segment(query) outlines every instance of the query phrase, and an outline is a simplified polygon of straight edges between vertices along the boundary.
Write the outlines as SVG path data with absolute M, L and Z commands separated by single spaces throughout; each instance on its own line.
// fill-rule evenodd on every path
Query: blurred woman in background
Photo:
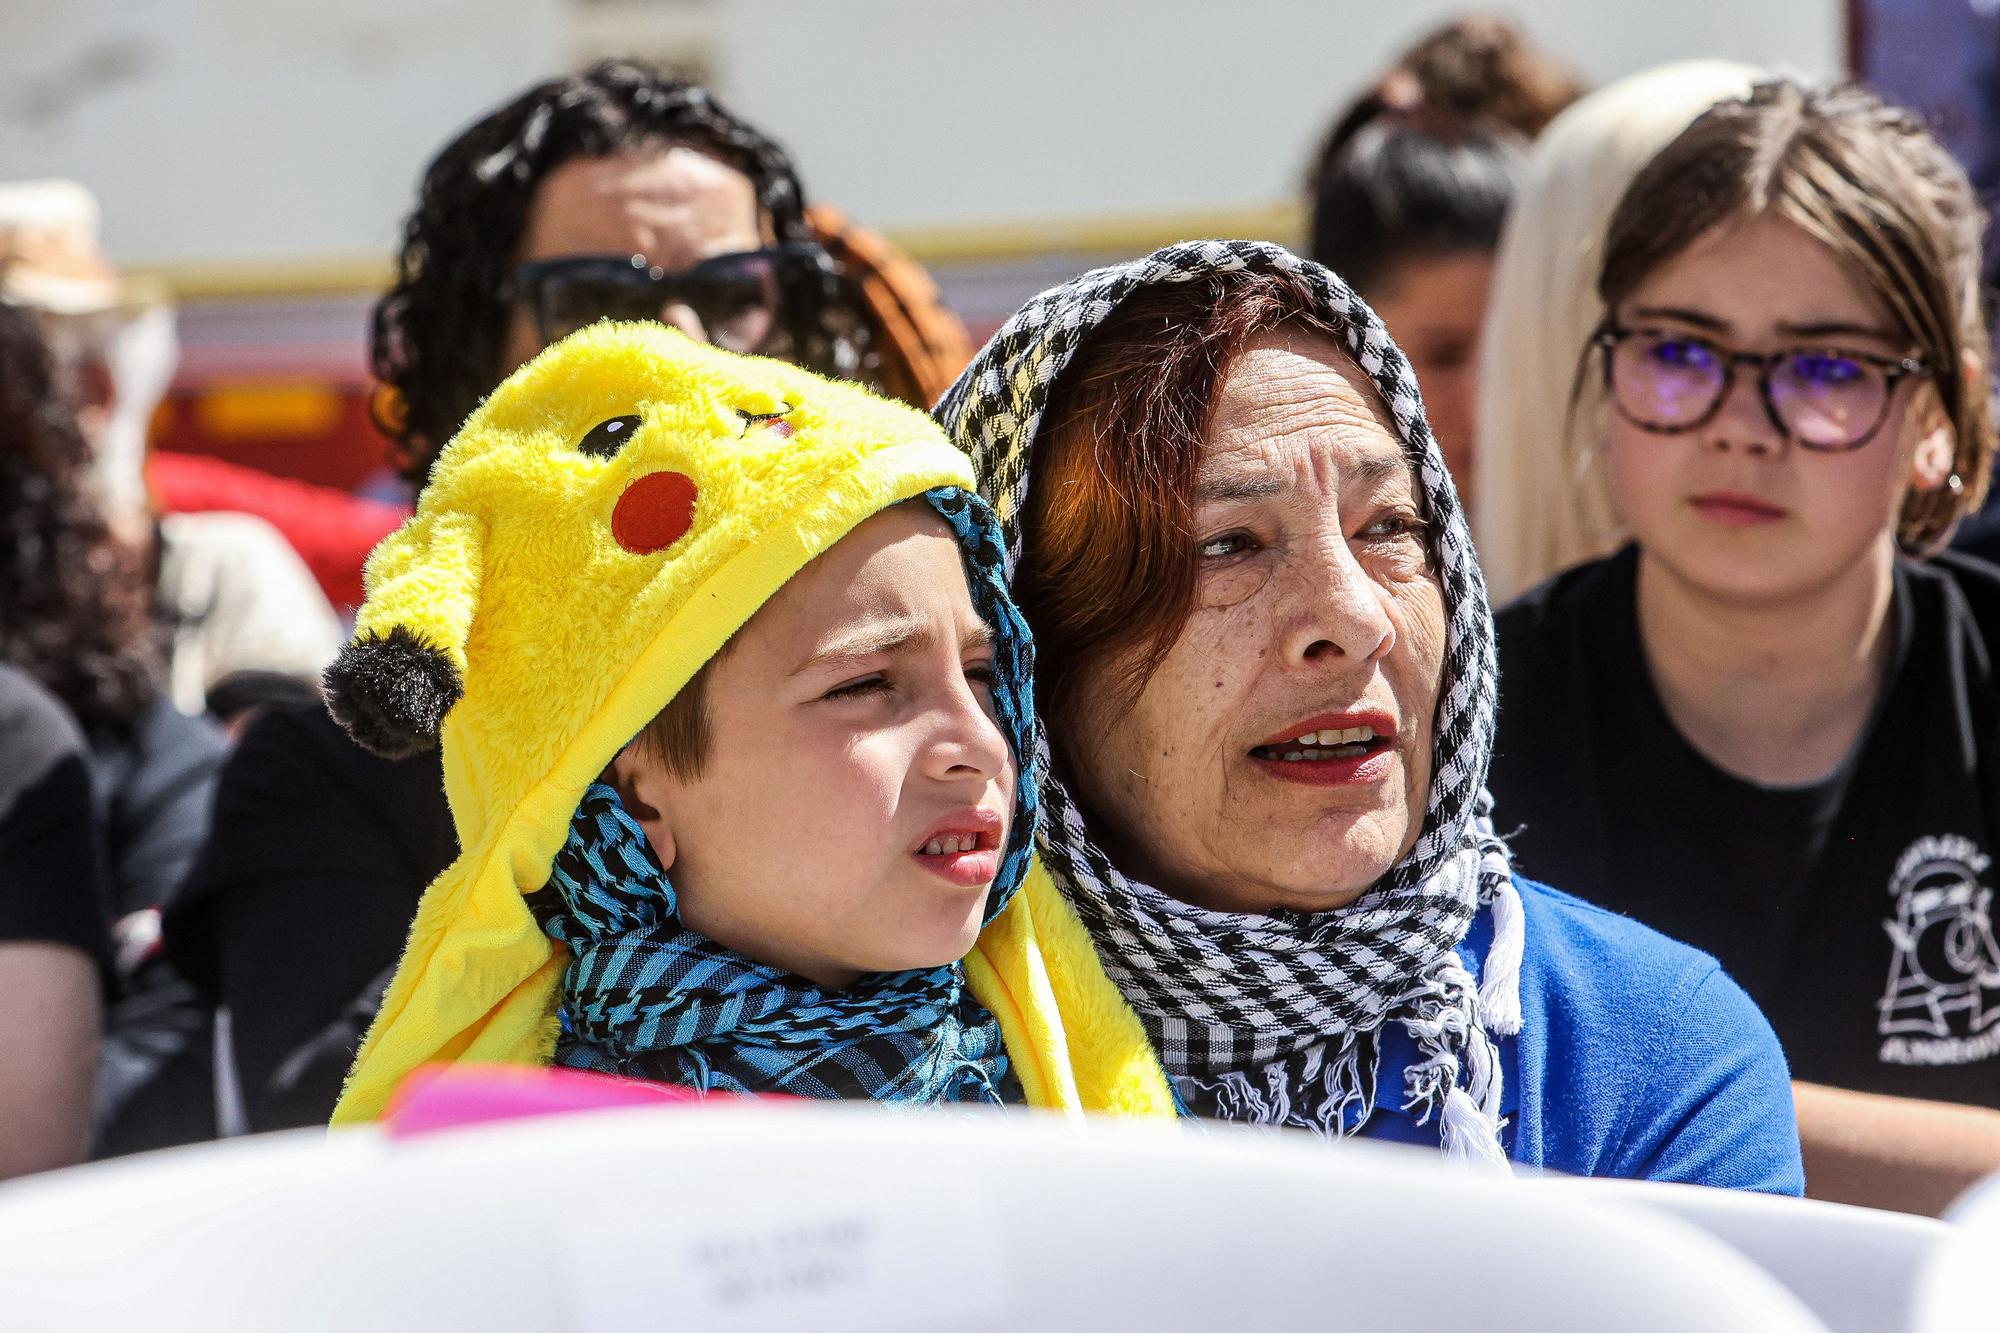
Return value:
M 1497 606 L 1570 565 L 1605 554 L 1620 540 L 1602 475 L 1587 465 L 1603 421 L 1603 399 L 1594 380 L 1572 401 L 1575 364 L 1605 314 L 1595 288 L 1604 226 L 1632 178 L 1664 145 L 1717 100 L 1746 93 L 1757 73 L 1749 66 L 1719 61 L 1691 61 L 1639 73 L 1587 95 L 1551 122 L 1534 147 L 1500 241 L 1479 348 L 1472 525 Z
M 1379 83 L 1339 117 L 1320 149 L 1308 181 L 1309 255 L 1337 272 L 1377 310 L 1408 356 L 1424 390 L 1430 423 L 1462 494 L 1469 495 L 1473 484 L 1475 357 L 1501 227 L 1518 185 L 1527 144 L 1580 90 L 1568 74 L 1532 48 L 1514 27 L 1494 19 L 1465 19 L 1434 32 L 1401 57 Z
M 153 616 L 164 629 L 165 687 L 179 709 L 233 726 L 259 699 L 314 697 L 319 673 L 330 663 L 343 638 L 341 622 L 298 555 L 271 524 L 223 504 L 201 504 L 196 511 L 162 511 L 154 487 L 163 466 L 178 474 L 187 465 L 152 452 L 149 428 L 170 387 L 179 354 L 175 311 L 160 285 L 120 273 L 100 248 L 97 198 L 75 181 L 49 179 L 0 183 L 0 298 L 32 315 L 49 350 L 54 377 L 88 449 L 88 498 L 116 537 L 151 572 Z M 208 459 L 203 465 L 241 474 L 238 466 Z
M 1896 1100 L 2000 1108 L 2000 948 L 1994 936 L 1992 850 L 2000 844 L 2000 570 L 1936 551 L 1985 494 L 1994 445 L 1987 329 L 1977 284 L 1984 215 L 1963 172 L 1914 117 L 1857 88 L 1821 90 L 1778 79 L 1705 111 L 1632 180 L 1606 230 L 1596 288 L 1605 313 L 1573 373 L 1609 399 L 1599 470 L 1630 545 L 1551 580 L 1498 617 L 1502 727 L 1492 774 L 1498 815 L 1524 868 L 1715 954 L 1768 1013 L 1800 1081 L 1799 1114 L 1815 1191 L 1884 1205 L 1931 1209 L 2000 1161 L 2000 1115 Z
M 38 683 L 69 711 L 87 746 L 96 819 L 70 830 L 109 871 L 105 894 L 91 905 L 110 948 L 101 958 L 111 1005 L 97 1098 L 98 1150 L 113 1153 L 207 1137 L 214 1119 L 206 1015 L 161 953 L 160 919 L 195 859 L 207 831 L 209 802 L 223 749 L 221 735 L 209 722 L 178 712 L 165 689 L 165 627 L 155 615 L 152 577 L 140 555 L 115 535 L 94 497 L 89 449 L 33 316 L 16 307 L 0 304 L 0 659 Z M 10 893 L 95 896 L 91 880 L 8 887 Z

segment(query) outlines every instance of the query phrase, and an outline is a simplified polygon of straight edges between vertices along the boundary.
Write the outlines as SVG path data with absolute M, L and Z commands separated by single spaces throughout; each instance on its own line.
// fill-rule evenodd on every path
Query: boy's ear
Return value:
M 385 540 L 370 557 L 365 575 L 369 596 L 358 617 L 356 635 L 323 675 L 323 689 L 331 714 L 363 748 L 386 758 L 404 758 L 435 747 L 444 718 L 462 695 L 466 663 L 464 648 L 477 606 L 481 565 L 480 531 L 469 515 L 448 511 L 434 516 L 419 515 Z
M 676 847 L 670 822 L 665 813 L 667 803 L 662 786 L 665 775 L 664 766 L 652 757 L 643 753 L 640 744 L 634 742 L 621 751 L 606 771 L 604 778 L 617 792 L 627 811 L 643 830 L 663 870 L 671 870 L 676 858 Z

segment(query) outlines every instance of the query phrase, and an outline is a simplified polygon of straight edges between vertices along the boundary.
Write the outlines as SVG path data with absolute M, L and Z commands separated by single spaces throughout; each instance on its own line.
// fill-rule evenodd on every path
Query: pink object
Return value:
M 382 1123 L 392 1138 L 405 1138 L 473 1124 L 571 1112 L 649 1105 L 684 1105 L 704 1101 L 700 1094 L 675 1086 L 556 1068 L 503 1065 L 434 1065 L 416 1071 L 406 1079 L 391 1102 Z

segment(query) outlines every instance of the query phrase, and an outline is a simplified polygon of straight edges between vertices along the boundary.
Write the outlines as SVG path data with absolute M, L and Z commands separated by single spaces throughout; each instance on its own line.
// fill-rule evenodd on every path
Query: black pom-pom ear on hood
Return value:
M 465 648 L 480 595 L 484 532 L 467 513 L 442 508 L 420 513 L 383 542 L 371 556 L 366 570 L 367 599 L 358 616 L 356 635 L 322 676 L 324 693 L 331 715 L 363 747 L 385 758 L 404 758 L 436 747 L 445 717 L 463 695 L 466 667 Z
M 462 679 L 448 656 L 401 625 L 392 627 L 385 637 L 368 632 L 346 646 L 322 677 L 323 693 L 332 716 L 362 747 L 383 758 L 402 759 L 435 748 L 445 716 L 462 695 Z

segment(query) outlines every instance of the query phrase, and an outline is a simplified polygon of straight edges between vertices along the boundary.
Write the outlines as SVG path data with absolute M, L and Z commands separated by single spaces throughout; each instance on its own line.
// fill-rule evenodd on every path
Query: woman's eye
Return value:
M 990 690 L 997 684 L 997 669 L 991 660 L 965 664 L 964 670 L 965 680 L 978 687 Z
M 1687 339 L 1663 338 L 1656 342 L 1651 349 L 1651 359 L 1666 367 L 1681 369 L 1706 369 L 1714 364 L 1715 358 L 1711 349 L 1699 341 Z
M 1441 337 L 1420 348 L 1416 355 L 1425 369 L 1435 373 L 1462 369 L 1472 364 L 1477 340 L 1470 337 L 1445 338 Z
M 827 692 L 822 698 L 828 700 L 861 698 L 889 692 L 890 686 L 886 677 L 878 674 L 862 678 L 842 684 Z
M 1198 553 L 1203 559 L 1224 558 L 1246 552 L 1254 547 L 1255 541 L 1248 533 L 1232 532 L 1209 539 L 1199 546 Z
M 1428 532 L 1428 523 L 1411 513 L 1393 513 L 1379 517 L 1361 529 L 1356 536 L 1372 540 L 1391 540 L 1408 537 L 1422 537 Z
M 1825 387 L 1838 387 L 1853 383 L 1862 377 L 1863 371 L 1859 362 L 1852 358 L 1835 353 L 1799 353 L 1792 357 L 1793 374 L 1807 384 Z

